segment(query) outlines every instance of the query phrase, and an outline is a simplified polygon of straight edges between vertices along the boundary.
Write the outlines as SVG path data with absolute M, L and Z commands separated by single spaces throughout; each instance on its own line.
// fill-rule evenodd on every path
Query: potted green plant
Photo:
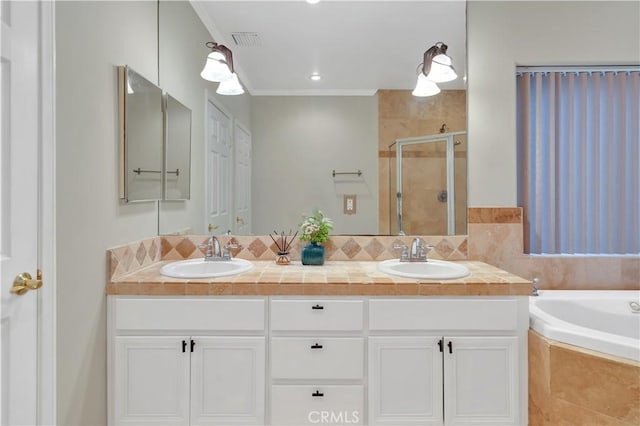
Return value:
M 300 225 L 301 236 L 300 237 L 301 241 L 305 241 L 310 242 L 302 250 L 301 255 L 302 265 L 323 265 L 325 257 L 325 247 L 321 244 L 329 240 L 329 231 L 333 229 L 333 224 L 330 218 L 325 217 L 322 211 L 315 209 L 312 216 L 306 218 Z

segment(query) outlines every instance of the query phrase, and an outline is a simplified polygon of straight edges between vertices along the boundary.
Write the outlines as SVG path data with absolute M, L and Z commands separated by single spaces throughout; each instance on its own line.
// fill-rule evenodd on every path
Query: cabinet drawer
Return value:
M 423 299 L 419 300 L 401 299 L 372 299 L 369 304 L 369 326 L 371 330 L 466 330 L 517 330 L 518 312 L 517 301 L 513 299 L 502 300 L 477 298 L 478 299 Z
M 363 327 L 363 300 L 347 300 L 300 299 L 296 300 L 271 300 L 271 329 L 278 331 L 361 331 Z
M 273 379 L 359 379 L 363 377 L 364 342 L 363 338 L 271 338 L 271 373 Z
M 276 425 L 330 424 L 363 424 L 363 387 L 356 385 L 332 386 L 299 386 L 272 386 L 271 401 L 271 424 Z
M 113 301 L 114 323 L 116 332 L 123 331 L 170 331 L 174 330 L 189 331 L 215 331 L 219 330 L 242 331 L 261 331 L 265 329 L 265 299 L 223 299 L 189 298 L 172 299 L 158 298 L 117 298 Z

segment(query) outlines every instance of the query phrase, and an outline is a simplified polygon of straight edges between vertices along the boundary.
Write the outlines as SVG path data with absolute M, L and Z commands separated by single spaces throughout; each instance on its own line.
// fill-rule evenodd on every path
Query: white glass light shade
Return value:
M 435 82 L 429 80 L 421 71 L 418 76 L 417 83 L 415 88 L 412 93 L 413 96 L 420 97 L 432 96 L 440 93 L 440 89 Z
M 225 57 L 220 51 L 212 51 L 207 57 L 205 65 L 200 75 L 203 79 L 214 82 L 221 82 L 232 78 L 232 73 L 225 59 Z
M 227 80 L 220 82 L 220 83 L 216 92 L 221 95 L 240 95 L 244 93 L 244 90 L 238 79 L 237 74 L 233 73 L 231 78 Z
M 436 83 L 441 83 L 451 81 L 456 79 L 457 75 L 455 71 L 451 65 L 451 58 L 444 54 L 440 54 L 435 56 L 432 60 L 431 67 L 427 78 L 432 81 Z

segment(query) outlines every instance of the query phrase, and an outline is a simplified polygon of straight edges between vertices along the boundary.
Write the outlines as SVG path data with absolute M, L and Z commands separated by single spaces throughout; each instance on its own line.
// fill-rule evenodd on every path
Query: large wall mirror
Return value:
M 242 1 L 159 2 L 159 55 L 160 81 L 165 89 L 178 95 L 193 112 L 191 200 L 183 203 L 159 202 L 159 234 L 223 232 L 261 234 L 297 228 L 303 216 L 318 207 L 336 222 L 334 234 L 397 234 L 397 140 L 458 132 L 453 143 L 435 143 L 406 147 L 402 157 L 405 234 L 444 235 L 450 232 L 451 214 L 455 223 L 453 234 L 466 234 L 467 137 L 466 133 L 466 6 L 464 1 L 326 1 L 312 6 L 303 1 Z M 211 218 L 212 203 L 207 201 L 208 171 L 209 108 L 217 107 L 222 117 L 229 114 L 230 149 L 223 155 L 230 155 L 229 185 L 225 219 L 219 222 Z M 443 92 L 433 97 L 418 98 L 411 95 L 424 51 L 437 42 L 446 42 L 459 79 L 439 85 Z M 204 82 L 199 74 L 208 52 L 203 44 L 214 39 L 233 50 L 234 65 L 247 94 L 240 96 L 216 96 L 216 84 Z M 246 136 L 250 137 L 250 174 L 233 172 L 237 128 L 246 130 L 240 138 L 242 157 L 247 157 Z M 355 215 L 345 212 L 345 196 L 357 198 Z M 246 203 L 246 192 L 237 192 L 242 182 L 250 182 L 250 202 Z M 455 199 L 448 198 L 451 176 L 455 179 Z M 308 77 L 317 70 L 323 79 L 315 82 Z M 216 98 L 210 107 L 206 93 Z M 233 203 L 233 197 L 244 202 Z

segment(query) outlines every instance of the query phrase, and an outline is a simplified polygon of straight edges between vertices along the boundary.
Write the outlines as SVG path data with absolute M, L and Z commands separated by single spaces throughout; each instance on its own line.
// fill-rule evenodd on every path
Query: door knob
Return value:
M 16 276 L 14 280 L 13 285 L 10 292 L 19 295 L 25 294 L 28 290 L 36 290 L 42 287 L 42 272 L 38 268 L 36 280 L 32 279 L 31 273 L 26 272 L 22 273 Z
M 217 225 L 209 224 L 208 227 L 208 232 L 210 232 L 210 233 L 217 229 L 218 229 L 219 226 Z
M 238 216 L 236 218 L 236 224 L 243 225 L 245 224 L 244 219 Z

